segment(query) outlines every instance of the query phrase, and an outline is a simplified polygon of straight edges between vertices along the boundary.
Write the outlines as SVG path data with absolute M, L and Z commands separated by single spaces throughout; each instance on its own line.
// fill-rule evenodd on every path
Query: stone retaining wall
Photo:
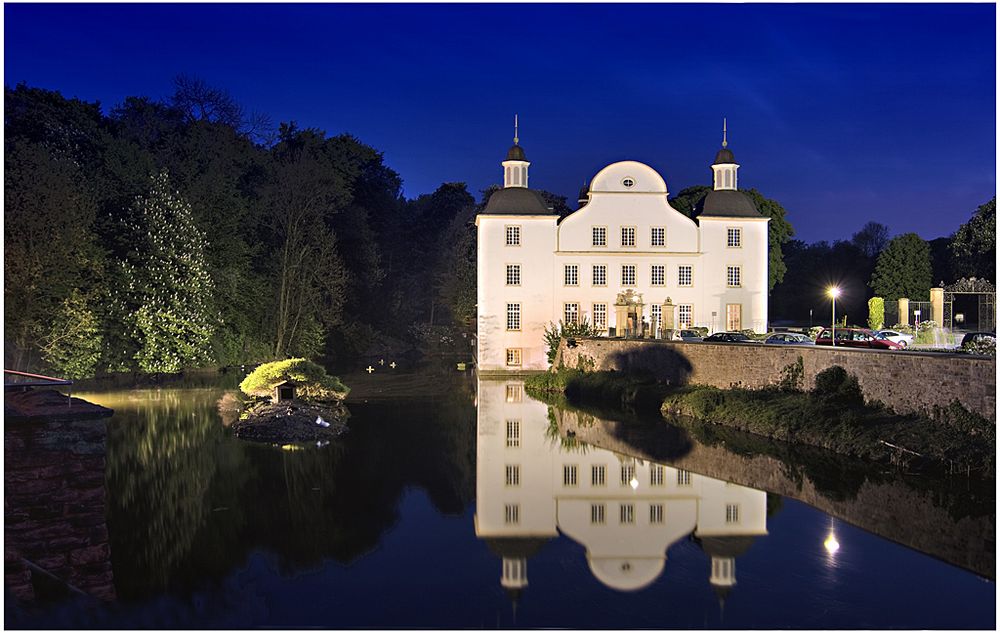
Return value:
M 667 342 L 597 338 L 593 339 L 575 339 L 575 346 L 569 347 L 565 339 L 561 343 L 555 365 L 569 367 L 589 366 L 595 369 L 624 371 L 641 368 L 653 371 L 657 376 L 676 384 L 702 384 L 724 388 L 737 387 L 758 388 L 777 383 L 784 369 L 802 356 L 805 388 L 813 387 L 816 373 L 837 364 L 856 377 L 867 400 L 879 400 L 902 414 L 930 410 L 934 405 L 945 406 L 956 399 L 967 408 L 991 420 L 996 421 L 996 359 L 958 354 L 883 351 L 840 347 Z

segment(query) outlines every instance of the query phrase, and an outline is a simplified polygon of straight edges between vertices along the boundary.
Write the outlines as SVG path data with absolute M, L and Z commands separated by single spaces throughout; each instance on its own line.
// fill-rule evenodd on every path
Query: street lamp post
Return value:
M 831 331 L 831 345 L 836 346 L 835 337 L 835 326 L 836 322 L 835 311 L 835 303 L 840 294 L 840 290 L 838 286 L 833 286 L 828 289 L 827 293 L 831 300 L 831 310 L 832 314 Z

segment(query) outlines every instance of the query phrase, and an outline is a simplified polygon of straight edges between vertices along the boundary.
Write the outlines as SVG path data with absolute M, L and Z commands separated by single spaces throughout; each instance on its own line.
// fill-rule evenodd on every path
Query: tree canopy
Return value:
M 976 209 L 970 220 L 961 225 L 952 240 L 950 249 L 953 256 L 955 276 L 984 278 L 994 282 L 996 277 L 996 196 Z
M 888 300 L 895 300 L 901 298 L 908 298 L 912 300 L 927 300 L 932 283 L 931 255 L 929 245 L 915 233 L 906 233 L 892 239 L 878 258 L 870 284 L 876 295 Z

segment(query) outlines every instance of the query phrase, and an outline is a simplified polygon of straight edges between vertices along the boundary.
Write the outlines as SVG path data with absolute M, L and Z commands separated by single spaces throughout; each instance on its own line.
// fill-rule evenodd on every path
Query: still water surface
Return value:
M 530 399 L 519 382 L 440 376 L 436 396 L 349 401 L 351 434 L 338 444 L 292 450 L 246 443 L 231 437 L 227 394 L 235 384 L 83 394 L 87 399 L 117 410 L 106 426 L 105 493 L 90 494 L 88 504 L 105 510 L 109 560 L 80 564 L 73 577 L 109 600 L 82 598 L 17 601 L 7 591 L 5 622 L 8 627 L 252 628 L 257 627 L 397 628 L 401 627 L 746 628 L 994 628 L 993 499 L 966 503 L 960 492 L 920 489 L 894 475 L 839 486 L 837 468 L 802 466 L 786 456 L 768 457 L 686 430 L 564 409 Z M 23 432 L 29 445 L 44 446 L 38 427 Z

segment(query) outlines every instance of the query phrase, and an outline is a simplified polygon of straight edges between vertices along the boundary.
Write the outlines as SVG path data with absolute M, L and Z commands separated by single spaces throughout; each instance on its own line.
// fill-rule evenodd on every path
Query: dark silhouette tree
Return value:
M 905 297 L 914 300 L 927 300 L 932 282 L 932 274 L 930 250 L 928 244 L 915 233 L 906 233 L 892 239 L 880 255 L 869 285 L 874 291 L 876 296 L 880 296 L 887 300 L 894 300 Z

